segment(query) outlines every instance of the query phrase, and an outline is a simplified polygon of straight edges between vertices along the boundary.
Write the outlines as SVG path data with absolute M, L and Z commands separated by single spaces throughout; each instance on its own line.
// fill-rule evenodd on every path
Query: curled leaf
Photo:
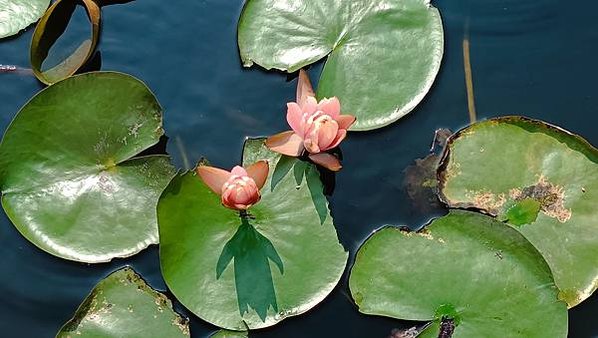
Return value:
M 31 44 L 30 57 L 33 72 L 40 81 L 48 85 L 59 81 L 73 75 L 92 58 L 98 42 L 100 33 L 100 20 L 101 14 L 100 7 L 92 0 L 83 0 L 80 2 L 68 0 L 58 0 L 45 13 L 36 27 Z M 55 66 L 46 70 L 42 69 L 44 60 L 46 59 L 51 48 L 58 39 L 65 31 L 77 5 L 84 5 L 91 27 L 91 38 L 84 41 L 78 47 L 72 54 Z

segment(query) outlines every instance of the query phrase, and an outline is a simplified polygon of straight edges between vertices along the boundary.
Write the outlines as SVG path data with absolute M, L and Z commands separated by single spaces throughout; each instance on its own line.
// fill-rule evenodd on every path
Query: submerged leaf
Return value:
M 361 312 L 368 314 L 387 316 L 400 319 L 434 322 L 419 337 L 451 337 L 438 333 L 454 331 L 454 337 L 467 338 L 492 337 L 524 337 L 528 338 L 567 337 L 567 305 L 557 298 L 558 291 L 554 283 L 550 269 L 538 251 L 516 230 L 490 217 L 477 213 L 453 210 L 448 215 L 435 220 L 421 232 L 410 232 L 388 226 L 378 231 L 359 249 L 349 282 L 351 293 Z
M 553 271 L 556 284 L 561 290 L 560 297 L 572 307 L 589 297 L 598 287 L 598 209 L 598 150 L 580 137 L 540 121 L 519 117 L 504 117 L 477 123 L 460 131 L 450 139 L 439 172 L 439 185 L 441 198 L 451 207 L 479 209 L 513 225 L 542 253 Z
M 126 267 L 113 273 L 98 283 L 89 295 L 77 310 L 73 318 L 62 327 L 56 338 L 63 338 L 79 337 L 84 338 L 110 338 L 125 337 L 129 338 L 156 337 L 172 338 L 183 337 L 190 337 L 188 320 L 184 319 L 173 310 L 171 301 L 163 294 L 153 290 L 132 268 Z
M 256 329 L 273 325 L 288 317 L 298 315 L 310 309 L 324 299 L 337 284 L 344 270 L 348 255 L 338 240 L 317 173 L 313 165 L 273 153 L 266 148 L 263 139 L 246 141 L 243 162 L 248 164 L 267 159 L 270 166 L 270 174 L 262 191 L 262 200 L 252 207 L 245 216 L 221 206 L 219 198 L 192 172 L 175 177 L 160 199 L 158 210 L 160 233 L 160 260 L 165 281 L 178 300 L 196 315 L 209 322 L 224 328 L 234 330 Z M 297 179 L 294 168 L 306 173 L 309 179 Z M 317 211 L 314 202 L 325 209 Z M 311 251 L 318 255 L 308 255 Z
M 16 116 L 5 133 L 0 148 L 0 187 L 2 191 L 2 206 L 17 229 L 31 242 L 48 253 L 70 260 L 92 263 L 109 261 L 113 258 L 130 256 L 159 241 L 155 209 L 160 194 L 175 173 L 167 155 L 134 157 L 156 143 L 163 134 L 161 109 L 155 97 L 143 83 L 133 77 L 118 73 L 104 72 L 75 76 L 44 89 L 27 103 Z
M 421 101 L 430 88 L 439 70 L 443 52 L 443 30 L 439 12 L 426 0 L 339 0 L 315 1 L 247 0 L 238 24 L 238 42 L 242 61 L 245 66 L 251 66 L 254 62 L 265 68 L 294 72 L 327 56 L 328 58 L 320 79 L 317 94 L 320 98 L 337 96 L 343 104 L 343 111 L 356 116 L 358 120 L 350 130 L 369 130 L 386 126 L 407 114 Z

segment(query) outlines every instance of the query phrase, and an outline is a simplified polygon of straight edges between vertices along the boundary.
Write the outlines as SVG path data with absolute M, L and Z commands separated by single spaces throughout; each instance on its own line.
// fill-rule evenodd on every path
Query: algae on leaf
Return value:
M 513 225 L 541 252 L 551 268 L 557 285 L 561 291 L 560 296 L 571 308 L 589 297 L 598 288 L 598 209 L 598 150 L 580 137 L 554 126 L 535 120 L 514 116 L 494 119 L 477 123 L 460 131 L 451 138 L 446 149 L 443 162 L 438 171 L 440 196 L 450 207 L 479 209 Z

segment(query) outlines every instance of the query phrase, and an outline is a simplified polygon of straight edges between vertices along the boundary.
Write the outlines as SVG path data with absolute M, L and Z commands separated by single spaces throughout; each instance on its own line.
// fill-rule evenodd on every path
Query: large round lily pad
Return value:
M 169 288 L 181 303 L 204 320 L 230 330 L 256 329 L 273 325 L 288 317 L 298 315 L 312 308 L 326 297 L 338 282 L 344 270 L 348 255 L 339 242 L 315 168 L 298 160 L 285 158 L 266 149 L 263 139 L 246 141 L 243 163 L 247 165 L 263 159 L 268 160 L 271 168 L 268 181 L 262 189 L 262 200 L 249 209 L 251 216 L 243 221 L 238 213 L 222 206 L 219 198 L 193 172 L 176 176 L 163 194 L 158 205 L 158 215 L 160 231 L 160 256 L 162 273 Z M 273 169 L 280 160 L 283 171 Z
M 159 240 L 155 210 L 159 196 L 175 172 L 167 156 L 135 156 L 158 141 L 163 132 L 161 109 L 155 97 L 145 85 L 133 77 L 117 73 L 91 73 L 67 79 L 43 90 L 22 108 L 8 128 L 0 145 L 0 177 L 3 209 L 19 231 L 36 246 L 54 255 L 67 259 L 92 263 L 109 261 L 113 258 L 130 256 Z
M 44 13 L 50 4 L 50 0 L 0 0 L 0 38 L 2 38 L 14 35 L 39 19 Z
M 539 121 L 518 117 L 505 117 L 477 123 L 457 133 L 450 139 L 439 173 L 441 198 L 451 207 L 479 209 L 513 225 L 540 251 L 552 269 L 556 283 L 561 291 L 560 297 L 572 307 L 589 297 L 598 287 L 598 182 L 598 150 L 578 136 Z
M 238 40 L 241 58 L 245 66 L 251 66 L 254 62 L 267 69 L 276 69 L 292 72 L 317 61 L 329 55 L 320 79 L 317 93 L 319 97 L 340 97 L 344 112 L 357 116 L 357 121 L 351 130 L 371 130 L 390 124 L 413 110 L 429 90 L 439 69 L 443 53 L 443 29 L 439 12 L 426 0 L 333 0 L 323 1 L 301 0 L 247 0 L 238 25 Z
M 130 268 L 126 267 L 113 273 L 98 283 L 89 295 L 77 310 L 73 318 L 62 327 L 56 338 L 117 338 L 121 337 L 132 338 L 158 337 L 171 338 L 179 338 L 190 337 L 188 321 L 184 319 L 173 310 L 171 301 L 164 295 L 154 290 L 137 274 Z
M 490 217 L 477 213 L 455 210 L 446 216 L 436 219 L 421 232 L 414 233 L 391 227 L 384 228 L 375 233 L 359 250 L 350 277 L 350 290 L 361 312 L 403 319 L 434 322 L 422 335 L 426 337 L 441 337 L 438 333 L 441 327 L 454 326 L 453 338 L 506 337 L 567 337 L 567 305 L 557 298 L 558 291 L 554 283 L 549 267 L 536 249 L 516 230 Z

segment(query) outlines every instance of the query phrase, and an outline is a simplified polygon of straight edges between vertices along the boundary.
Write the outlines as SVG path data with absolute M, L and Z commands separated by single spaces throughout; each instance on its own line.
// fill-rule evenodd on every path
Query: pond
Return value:
M 433 216 L 444 214 L 446 210 L 422 211 L 414 206 L 404 186 L 404 169 L 428 154 L 435 130 L 445 128 L 455 131 L 469 123 L 462 45 L 464 37 L 469 39 L 477 119 L 516 114 L 544 120 L 581 135 L 594 145 L 598 144 L 597 122 L 598 95 L 596 91 L 598 40 L 597 2 L 588 0 L 570 2 L 554 0 L 434 0 L 443 18 L 446 42 L 442 68 L 430 93 L 412 113 L 392 125 L 375 131 L 352 133 L 342 145 L 344 170 L 337 175 L 335 189 L 330 201 L 340 241 L 350 253 L 349 266 L 358 248 L 371 233 L 385 224 L 405 225 L 417 230 Z M 132 74 L 148 84 L 164 108 L 164 124 L 168 139 L 167 150 L 177 167 L 189 170 L 202 155 L 221 167 L 231 167 L 239 162 L 245 136 L 266 136 L 288 129 L 284 117 L 284 103 L 295 98 L 295 82 L 285 74 L 241 67 L 236 38 L 236 26 L 242 5 L 242 0 L 199 0 L 168 3 L 157 0 L 141 0 L 103 8 L 103 32 L 100 44 L 101 68 Z M 121 266 L 130 265 L 156 289 L 167 290 L 160 272 L 157 247 L 153 246 L 128 259 L 119 259 L 107 264 L 91 265 L 69 262 L 44 253 L 22 237 L 3 213 L 0 217 L 0 277 L 0 330 L 2 337 L 53 337 L 97 282 Z M 340 283 L 328 298 L 305 315 L 285 320 L 279 325 L 252 333 L 251 337 L 357 337 L 386 338 L 393 328 L 409 328 L 413 323 L 359 314 L 349 295 L 347 270 Z M 5 130 L 15 114 L 42 86 L 32 75 L 25 72 L 0 73 L 0 129 Z M 598 337 L 598 295 L 569 311 L 570 338 Z M 28 53 L 32 28 L 23 33 L 0 42 L 0 63 L 29 68 Z M 192 337 L 206 337 L 218 328 L 199 320 L 176 303 L 176 309 L 190 318 Z M 73 36 L 85 34 L 87 26 L 75 17 Z M 322 67 L 321 62 L 309 70 L 315 82 Z

